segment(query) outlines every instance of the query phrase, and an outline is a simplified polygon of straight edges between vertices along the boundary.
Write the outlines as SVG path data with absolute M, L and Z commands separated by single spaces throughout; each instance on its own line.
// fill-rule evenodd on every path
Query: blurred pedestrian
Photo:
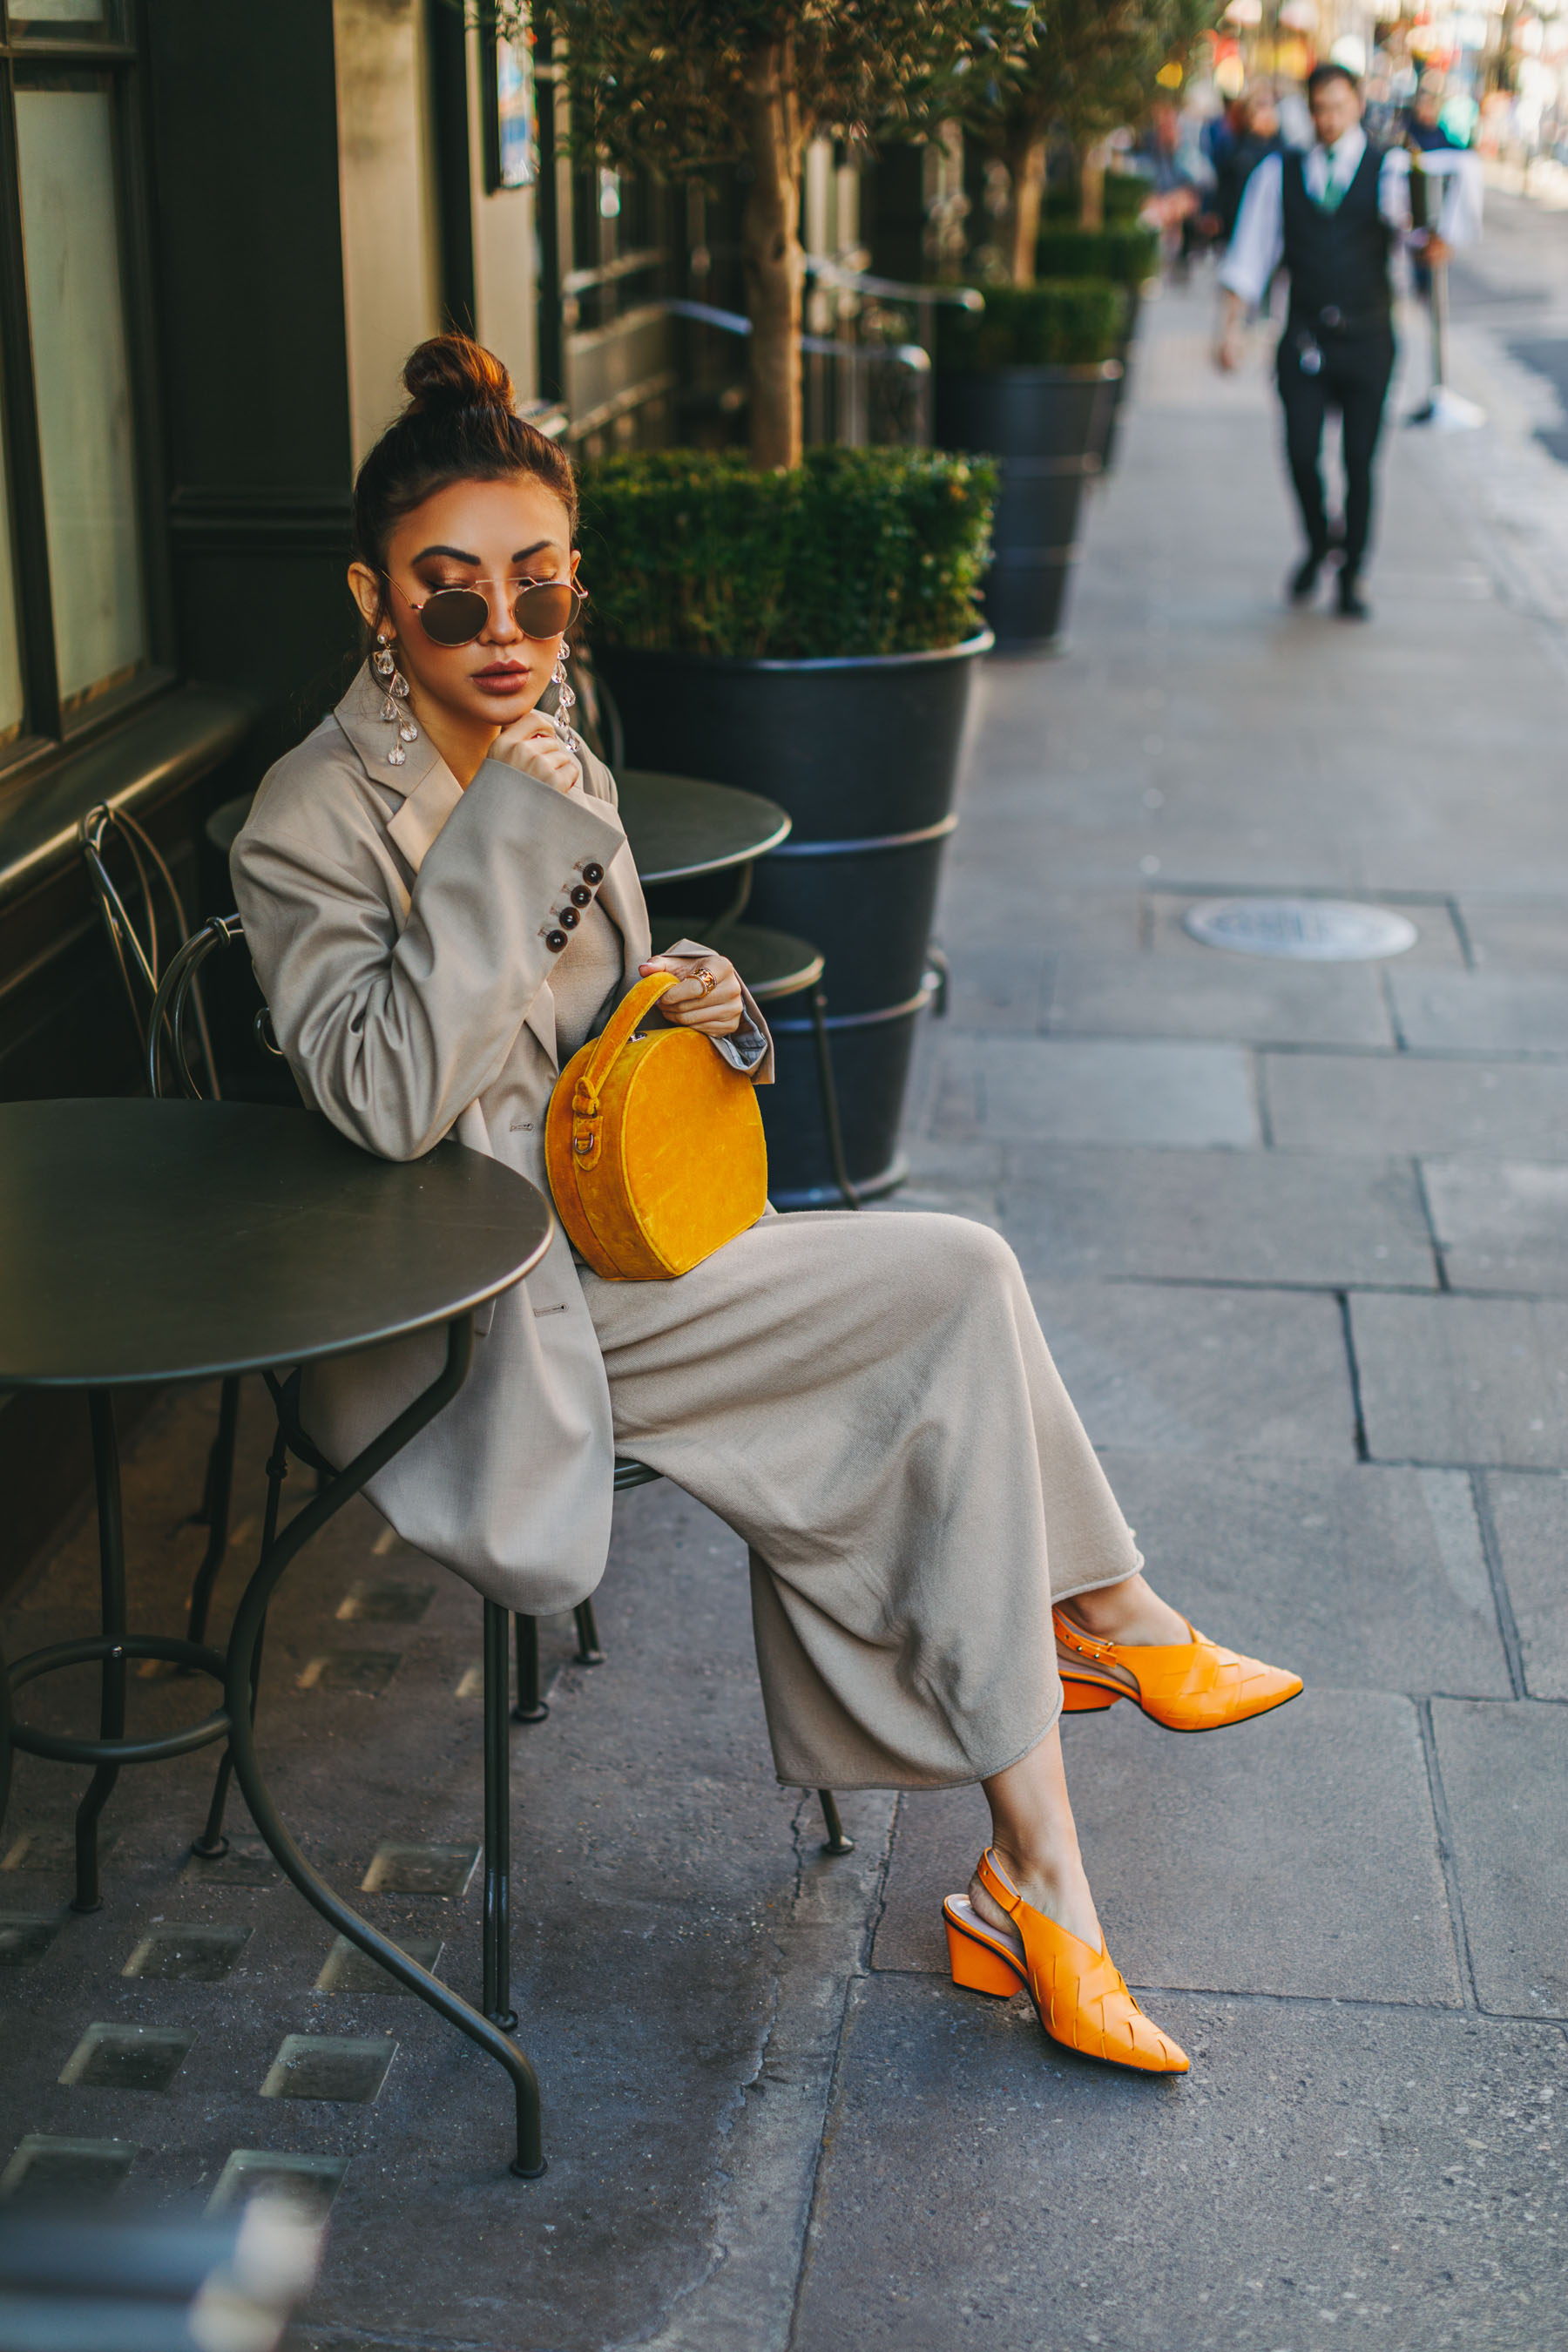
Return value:
M 1214 159 L 1215 186 L 1213 203 L 1221 245 L 1227 249 L 1235 233 L 1246 187 L 1258 165 L 1269 156 L 1280 153 L 1284 145 L 1275 92 L 1270 82 L 1261 81 L 1249 86 L 1237 102 L 1230 139 Z
M 1289 307 L 1277 357 L 1277 376 L 1285 418 L 1288 461 L 1309 545 L 1288 584 L 1292 602 L 1310 600 L 1337 536 L 1341 551 L 1337 609 L 1347 620 L 1371 617 L 1360 587 L 1373 510 L 1373 465 L 1394 357 L 1389 258 L 1395 241 L 1405 237 L 1432 262 L 1446 260 L 1449 243 L 1468 243 L 1476 231 L 1468 174 L 1449 179 L 1437 230 L 1411 231 L 1409 156 L 1404 149 L 1376 150 L 1362 130 L 1360 85 L 1347 68 L 1327 62 L 1314 68 L 1306 85 L 1316 138 L 1311 151 L 1268 157 L 1255 169 L 1246 189 L 1230 251 L 1219 271 L 1226 305 L 1215 357 L 1222 370 L 1239 364 L 1242 316 L 1258 308 L 1281 262 L 1290 279 Z M 1321 465 L 1323 428 L 1331 408 L 1340 411 L 1345 490 L 1344 523 L 1336 535 L 1327 515 Z

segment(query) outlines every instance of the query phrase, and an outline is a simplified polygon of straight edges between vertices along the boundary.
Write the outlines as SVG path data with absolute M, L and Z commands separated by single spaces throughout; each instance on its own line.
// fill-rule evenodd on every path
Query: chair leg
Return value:
M 519 2021 L 510 2003 L 510 1751 L 507 1723 L 509 1669 L 506 1609 L 488 1601 L 483 1605 L 485 1864 L 483 1939 L 483 2011 L 493 2024 L 510 2032 Z
M 227 1549 L 240 1391 L 239 1378 L 231 1376 L 221 1383 L 218 1429 L 209 1455 L 201 1518 L 209 1529 L 206 1549 L 193 1581 L 186 1639 L 197 1643 L 205 1643 L 213 1589 Z
M 854 1852 L 855 1843 L 844 1831 L 834 1793 L 831 1790 L 822 1789 L 818 1792 L 827 1834 L 822 1851 L 829 1855 L 841 1856 Z
M 592 1599 L 578 1603 L 574 1613 L 578 1642 L 577 1663 L 586 1666 L 593 1666 L 605 1662 L 605 1654 L 600 1646 Z
M 510 1719 L 520 1725 L 536 1724 L 547 1718 L 549 1710 L 541 1695 L 537 1619 L 519 1612 L 515 1620 L 517 1674 L 517 1696 Z
M 191 1853 L 201 1860 L 218 1860 L 227 1852 L 229 1841 L 223 1827 L 233 1769 L 231 1751 L 226 1747 L 216 1772 L 207 1819 L 200 1837 L 192 1843 Z M 267 1467 L 268 1487 L 260 1558 L 267 1559 L 276 1539 L 283 1481 L 287 1475 L 288 1454 L 283 1428 L 279 1422 Z M 262 1635 L 258 1638 L 251 1685 L 250 1715 L 253 1722 L 258 1698 L 262 1650 Z
M 109 1390 L 92 1390 L 89 1397 L 93 1448 L 100 1570 L 100 1632 L 118 1642 L 126 1633 L 126 1597 L 120 1471 L 112 1395 Z M 76 1889 L 70 1908 L 89 1915 L 101 1906 L 98 1864 L 98 1822 L 119 1775 L 118 1763 L 99 1764 L 76 1812 Z M 105 1656 L 100 1664 L 100 1738 L 103 1739 L 121 1738 L 125 1732 L 127 1664 L 122 1649 Z
M 810 993 L 820 1100 L 830 1165 L 846 1206 L 858 1211 L 862 1204 L 847 1172 L 832 1066 L 829 1035 L 826 1024 L 826 997 L 819 988 Z

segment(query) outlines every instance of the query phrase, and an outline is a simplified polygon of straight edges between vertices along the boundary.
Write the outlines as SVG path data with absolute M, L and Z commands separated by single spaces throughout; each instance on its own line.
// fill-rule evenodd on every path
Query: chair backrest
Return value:
M 139 1045 L 144 1055 L 156 1031 L 150 1018 L 161 982 L 163 950 L 172 930 L 182 949 L 190 938 L 183 904 L 168 865 L 145 829 L 127 813 L 100 803 L 81 819 L 78 830 L 89 885 L 119 971 Z M 215 1099 L 220 1092 L 205 1010 L 198 990 L 194 1000 L 195 1022 L 209 1089 Z M 123 889 L 109 869 L 108 853 L 114 843 L 123 851 L 132 879 Z M 158 893 L 161 887 L 165 913 L 161 930 Z
M 151 1095 L 159 1099 L 171 1090 L 163 1084 L 164 1041 L 181 1092 L 189 1099 L 204 1099 L 201 1086 L 192 1070 L 187 1023 L 194 1009 L 197 1018 L 212 1099 L 219 1097 L 198 993 L 198 973 L 214 950 L 243 942 L 245 931 L 238 913 L 210 919 L 172 955 L 155 990 L 150 1012 L 145 1045 L 147 1079 Z M 255 1036 L 265 1050 L 279 1059 L 283 1055 L 271 1033 L 268 1009 L 263 1004 L 254 1022 Z

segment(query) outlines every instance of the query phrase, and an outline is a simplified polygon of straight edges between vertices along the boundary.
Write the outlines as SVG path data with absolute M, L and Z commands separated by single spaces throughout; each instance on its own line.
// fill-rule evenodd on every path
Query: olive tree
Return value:
M 1057 131 L 1068 141 L 1079 166 L 1086 226 L 1099 226 L 1100 179 L 1089 159 L 1110 131 L 1142 119 L 1157 90 L 1156 75 L 1173 58 L 1180 59 L 1201 31 L 1217 20 L 1225 0 L 1047 0 L 1028 55 L 1012 61 L 1012 70 L 984 87 L 977 84 L 963 110 L 966 125 L 985 150 L 1006 163 L 1011 189 L 1008 243 L 1009 273 L 1015 284 L 1032 283 L 1050 135 Z
M 748 167 L 742 232 L 744 280 L 750 322 L 750 451 L 755 467 L 798 465 L 802 451 L 803 410 L 798 341 L 802 326 L 804 258 L 799 232 L 803 161 L 809 140 L 827 132 L 867 141 L 882 132 L 915 133 L 950 113 L 967 78 L 995 78 L 1023 56 L 1033 35 L 1034 0 L 552 0 L 552 18 L 564 35 L 575 137 L 609 163 L 679 180 L 735 163 Z

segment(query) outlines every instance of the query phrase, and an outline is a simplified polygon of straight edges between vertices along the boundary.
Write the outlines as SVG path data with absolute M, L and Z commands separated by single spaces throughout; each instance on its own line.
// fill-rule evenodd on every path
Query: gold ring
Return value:
M 703 997 L 711 992 L 717 984 L 715 975 L 705 966 L 700 966 L 692 977 L 700 983 Z

